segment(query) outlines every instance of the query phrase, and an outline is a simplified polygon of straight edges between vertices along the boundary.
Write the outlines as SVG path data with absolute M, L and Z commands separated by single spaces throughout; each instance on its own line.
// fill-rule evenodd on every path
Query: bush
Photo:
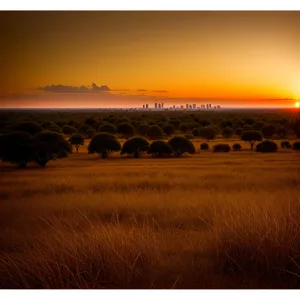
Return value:
M 246 130 L 248 131 L 244 131 L 241 136 L 241 140 L 246 141 L 248 141 L 250 143 L 251 149 L 252 150 L 254 145 L 257 141 L 261 141 L 263 138 L 261 132 L 252 130 Z
M 294 123 L 293 125 L 293 129 L 297 137 L 300 138 L 300 116 L 298 116 L 298 117 Z
M 32 137 L 29 133 L 25 132 L 16 131 L 6 134 L 0 136 L 0 158 L 4 161 L 14 164 L 21 168 L 26 166 L 29 162 L 33 160 L 34 153 L 32 146 Z
M 240 151 L 242 147 L 239 143 L 235 143 L 234 145 L 233 143 L 232 149 L 235 151 Z
M 55 160 L 55 159 L 67 157 L 69 153 L 72 153 L 72 146 L 66 141 L 62 135 L 56 132 L 46 131 L 36 134 L 33 139 L 34 141 L 35 154 L 34 159 L 40 166 L 45 167 L 47 163 L 51 160 Z
M 105 123 L 107 124 L 104 124 L 100 126 L 99 125 L 98 132 L 100 132 L 114 134 L 118 133 L 117 132 L 117 130 L 115 126 L 109 123 Z
M 178 128 L 178 129 L 184 133 L 188 130 L 188 126 L 184 123 L 181 123 Z
M 213 146 L 213 152 L 229 152 L 230 150 L 230 146 L 227 144 L 217 144 Z
M 200 128 L 193 128 L 192 131 L 193 136 L 198 137 L 200 133 Z
M 114 151 L 118 151 L 122 148 L 119 142 L 114 135 L 105 132 L 101 132 L 94 135 L 88 146 L 88 152 L 89 154 L 98 153 L 102 159 L 109 157 L 107 156 Z
M 140 123 L 137 127 L 137 131 L 140 135 L 145 136 L 146 136 L 147 132 L 150 127 L 149 124 L 145 123 Z
M 292 147 L 294 151 L 295 150 L 300 150 L 300 142 L 294 142 Z
M 144 152 L 148 150 L 149 143 L 145 138 L 136 136 L 138 137 L 133 137 L 128 140 L 124 143 L 121 151 L 121 155 L 126 154 L 133 154 L 135 158 L 139 158 L 143 151 Z
M 267 140 L 266 140 L 262 142 L 258 144 L 257 143 L 256 150 L 258 152 L 265 152 L 263 153 L 270 152 L 276 152 L 278 147 L 277 148 L 277 144 L 275 142 Z
M 241 136 L 244 130 L 241 128 L 237 128 L 235 132 L 235 133 L 237 136 Z
M 173 125 L 171 124 L 166 124 L 163 128 L 164 133 L 168 136 L 172 135 L 175 131 L 175 129 Z
M 262 133 L 265 138 L 270 138 L 274 135 L 276 131 L 276 127 L 274 125 L 270 124 L 271 125 L 267 125 L 262 128 Z
M 152 154 L 158 156 L 156 157 L 161 157 L 164 155 L 169 155 L 173 153 L 173 149 L 172 148 L 169 144 L 164 141 L 153 141 L 150 145 L 148 150 L 148 154 Z
M 282 141 L 281 144 L 281 148 L 285 148 L 288 149 L 292 148 L 292 146 L 289 141 Z
M 233 129 L 230 127 L 225 127 L 222 131 L 222 136 L 226 138 L 230 138 L 231 137 L 233 133 Z
M 168 144 L 171 146 L 175 153 L 178 157 L 182 155 L 182 154 L 186 152 L 192 154 L 196 153 L 195 152 L 195 148 L 192 142 L 187 139 L 187 138 L 180 136 L 175 136 L 168 141 Z
M 79 131 L 75 128 L 75 127 L 67 125 L 66 125 L 62 128 L 62 132 L 65 134 L 71 134 Z
M 202 151 L 210 149 L 209 148 L 209 144 L 207 143 L 202 143 L 200 146 L 200 148 Z
M 129 123 L 121 123 L 117 125 L 117 131 L 120 135 L 121 134 L 127 138 L 128 137 L 132 137 L 134 134 L 134 130 L 135 130 L 133 126 Z
M 164 133 L 161 127 L 160 127 L 156 125 L 152 125 L 152 127 L 151 125 L 147 131 L 147 135 L 150 139 L 154 140 L 156 139 L 160 139 L 164 137 Z
M 73 133 L 71 137 L 68 139 L 70 140 L 68 140 L 71 145 L 75 145 L 76 151 L 76 153 L 78 153 L 78 149 L 80 145 L 84 145 L 84 138 L 81 134 L 77 133 Z

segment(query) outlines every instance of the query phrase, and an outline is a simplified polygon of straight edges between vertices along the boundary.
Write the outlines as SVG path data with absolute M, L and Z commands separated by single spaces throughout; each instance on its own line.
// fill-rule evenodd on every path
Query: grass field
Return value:
M 267 154 L 248 151 L 221 153 L 204 152 L 177 158 L 160 159 L 156 158 L 121 158 L 117 153 L 103 161 L 96 155 L 87 155 L 86 144 L 68 158 L 50 162 L 48 167 L 44 169 L 31 165 L 26 169 L 21 170 L 12 165 L 0 164 L 0 288 L 300 288 L 300 153 L 290 150 L 281 150 L 277 153 Z M 241 142 L 243 148 L 249 148 L 248 144 Z M 201 141 L 195 141 L 197 150 Z

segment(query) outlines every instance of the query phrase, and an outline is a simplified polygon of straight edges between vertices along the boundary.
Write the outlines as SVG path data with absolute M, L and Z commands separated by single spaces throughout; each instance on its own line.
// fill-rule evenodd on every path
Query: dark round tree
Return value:
M 78 132 L 78 130 L 74 127 L 69 125 L 65 125 L 64 127 L 63 125 L 62 132 L 65 134 L 72 134 Z
M 189 129 L 188 128 L 187 124 L 183 123 L 181 123 L 178 128 L 178 129 L 184 133 L 187 133 L 185 132 Z
M 200 128 L 193 128 L 192 131 L 193 136 L 198 137 L 200 133 Z
M 214 128 L 210 127 L 204 127 L 202 128 L 201 128 L 199 132 L 199 136 L 205 139 L 209 142 L 209 140 L 213 140 L 215 138 L 216 134 L 216 132 Z
M 71 145 L 75 145 L 76 151 L 76 153 L 78 153 L 78 149 L 80 145 L 84 145 L 84 136 L 78 133 L 73 133 L 71 137 L 68 139 L 70 140 L 68 140 Z
M 242 147 L 239 143 L 235 143 L 234 145 L 233 143 L 232 149 L 235 151 L 240 151 Z
M 153 141 L 150 145 L 148 150 L 148 154 L 151 154 L 156 156 L 157 157 L 161 157 L 164 155 L 169 155 L 173 153 L 173 149 L 172 148 L 169 144 L 164 141 Z
M 200 150 L 204 151 L 209 149 L 209 144 L 207 143 L 202 143 L 200 146 Z
M 42 131 L 42 127 L 37 123 L 33 122 L 22 122 L 13 126 L 12 125 L 12 130 L 15 131 L 20 131 L 28 133 L 31 135 L 34 135 L 39 132 Z
M 89 154 L 98 153 L 102 159 L 107 158 L 109 154 L 115 151 L 119 151 L 121 148 L 121 146 L 119 142 L 114 135 L 105 132 L 101 132 L 94 135 L 88 146 L 88 152 Z
M 223 128 L 222 132 L 222 136 L 225 138 L 230 138 L 233 134 L 233 129 L 230 127 L 226 127 L 224 128 Z
M 139 158 L 143 152 L 147 151 L 148 149 L 149 143 L 145 138 L 136 136 L 131 138 L 124 143 L 121 151 L 121 155 L 126 154 L 133 154 L 135 158 Z
M 230 146 L 227 144 L 217 144 L 213 146 L 213 152 L 229 152 L 230 150 Z
M 29 133 L 25 132 L 16 131 L 6 134 L 0 136 L 0 159 L 7 162 L 14 164 L 21 168 L 25 167 L 29 162 L 33 160 L 34 153 L 32 146 L 32 137 Z
M 276 143 L 272 141 L 266 140 L 264 141 L 260 142 L 262 143 L 257 144 L 256 149 L 257 152 L 276 152 L 278 148 Z
M 196 153 L 195 152 L 195 148 L 192 142 L 186 138 L 181 136 L 175 136 L 168 141 L 168 144 L 171 146 L 175 153 L 178 157 L 182 155 L 182 154 L 186 152 L 192 154 Z
M 113 125 L 109 123 L 106 123 L 104 124 L 100 126 L 99 125 L 98 132 L 104 132 L 112 134 L 116 134 L 117 132 L 116 127 Z
M 140 135 L 145 136 L 146 136 L 147 132 L 150 127 L 150 125 L 146 123 L 140 123 L 137 127 L 137 131 Z
M 174 134 L 175 130 L 175 127 L 171 124 L 167 124 L 163 126 L 163 130 L 166 135 L 169 136 L 173 134 Z
M 164 133 L 161 127 L 160 127 L 156 125 L 152 125 L 152 127 L 151 125 L 147 131 L 147 136 L 152 140 L 158 139 L 162 139 L 164 137 Z
M 244 131 L 242 135 L 241 136 L 241 140 L 246 141 L 248 141 L 250 145 L 252 151 L 254 145 L 257 141 L 261 141 L 263 138 L 263 137 L 261 133 L 262 132 L 251 130 L 247 131 Z
M 298 150 L 296 151 L 300 150 L 300 142 L 294 142 L 292 146 L 293 151 L 294 150 Z
M 133 126 L 129 123 L 121 123 L 117 125 L 117 132 L 127 138 L 130 137 L 132 137 L 134 134 L 134 130 L 135 130 Z
M 46 131 L 38 133 L 34 136 L 33 141 L 35 152 L 34 159 L 40 166 L 45 167 L 48 162 L 55 159 L 67 157 L 69 153 L 72 153 L 72 146 L 66 141 L 62 135 L 56 132 Z
M 267 138 L 272 138 L 273 134 L 274 135 L 276 131 L 276 127 L 274 125 L 270 124 L 265 126 L 264 126 L 261 131 L 264 137 Z

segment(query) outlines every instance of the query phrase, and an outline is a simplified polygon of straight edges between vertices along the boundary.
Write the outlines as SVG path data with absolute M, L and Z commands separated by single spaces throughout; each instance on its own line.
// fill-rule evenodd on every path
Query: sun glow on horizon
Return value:
M 300 102 L 296 101 L 298 102 L 295 102 L 296 109 L 297 108 L 299 108 L 300 106 Z

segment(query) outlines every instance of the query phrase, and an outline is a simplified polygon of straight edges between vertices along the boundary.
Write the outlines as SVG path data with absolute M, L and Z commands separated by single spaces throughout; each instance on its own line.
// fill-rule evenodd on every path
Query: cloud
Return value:
M 151 92 L 160 93 L 168 93 L 168 91 L 166 90 L 154 90 Z
M 110 88 L 106 85 L 100 86 L 96 85 L 98 84 L 92 83 L 92 86 L 90 87 L 82 85 L 83 86 L 78 86 L 58 85 L 48 85 L 43 87 L 39 87 L 38 90 L 47 91 L 45 92 L 54 93 L 89 93 L 106 92 L 110 91 Z
M 148 90 L 144 89 L 137 89 L 138 92 L 146 92 Z

